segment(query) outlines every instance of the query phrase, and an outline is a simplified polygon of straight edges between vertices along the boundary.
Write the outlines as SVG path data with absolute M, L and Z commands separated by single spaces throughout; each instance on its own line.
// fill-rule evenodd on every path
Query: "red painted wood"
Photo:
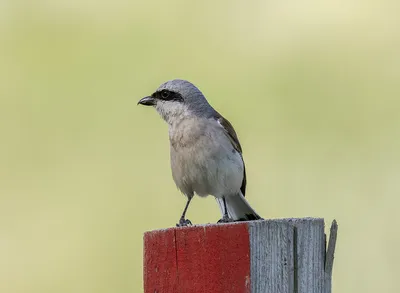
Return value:
M 144 234 L 144 293 L 176 293 L 177 291 L 178 278 L 176 256 L 175 233 L 174 229 L 170 229 L 166 230 L 163 230 L 148 232 Z
M 168 292 L 179 293 L 250 293 L 250 255 L 248 227 L 246 223 L 231 224 L 200 226 L 180 228 L 173 228 L 166 230 L 150 232 L 145 234 L 145 261 L 144 265 L 145 283 L 145 293 L 164 293 Z M 159 271 L 155 271 L 156 262 L 164 262 L 158 265 Z M 166 270 L 160 273 L 160 269 Z
M 179 276 L 179 288 L 181 293 L 185 292 L 242 293 L 246 293 L 250 292 L 250 261 L 249 236 L 247 224 L 216 225 L 203 227 L 193 227 L 177 229 L 176 236 L 177 255 Z

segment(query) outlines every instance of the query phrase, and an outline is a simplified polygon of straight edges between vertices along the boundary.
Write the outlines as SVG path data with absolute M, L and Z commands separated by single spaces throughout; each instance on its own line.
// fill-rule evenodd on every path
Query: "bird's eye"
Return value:
M 163 99 L 167 99 L 169 97 L 170 93 L 169 91 L 163 91 L 162 90 L 161 95 Z

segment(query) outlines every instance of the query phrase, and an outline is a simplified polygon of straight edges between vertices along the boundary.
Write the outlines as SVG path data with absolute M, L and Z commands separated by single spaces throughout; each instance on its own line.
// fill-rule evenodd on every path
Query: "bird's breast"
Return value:
M 171 155 L 171 163 L 173 178 L 178 187 L 185 193 L 195 192 L 200 195 L 224 193 L 229 189 L 239 189 L 243 176 L 243 162 L 239 153 L 235 152 L 229 140 L 218 126 L 200 121 L 187 121 L 170 129 Z
M 188 148 L 197 144 L 199 139 L 206 135 L 206 126 L 204 123 L 200 123 L 194 118 L 192 119 L 186 119 L 175 124 L 170 126 L 169 132 L 170 142 L 172 147 L 179 151 L 183 148 Z

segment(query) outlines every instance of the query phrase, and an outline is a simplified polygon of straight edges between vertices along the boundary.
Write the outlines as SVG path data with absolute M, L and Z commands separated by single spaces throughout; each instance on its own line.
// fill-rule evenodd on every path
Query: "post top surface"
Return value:
M 324 219 L 322 218 L 305 217 L 303 218 L 293 218 L 271 219 L 266 219 L 254 221 L 244 221 L 228 223 L 214 223 L 198 224 L 190 226 L 184 227 L 173 227 L 157 229 L 149 231 L 146 231 L 145 234 L 147 234 L 155 232 L 159 233 L 160 232 L 171 230 L 180 230 L 197 228 L 201 228 L 205 229 L 215 227 L 219 227 L 239 225 L 247 225 L 253 223 L 259 223 L 263 222 L 272 223 L 291 223 L 295 224 L 296 223 L 309 222 L 324 223 Z

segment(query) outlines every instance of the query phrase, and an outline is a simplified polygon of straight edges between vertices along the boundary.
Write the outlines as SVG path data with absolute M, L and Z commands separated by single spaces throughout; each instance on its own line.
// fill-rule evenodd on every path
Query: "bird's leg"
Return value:
M 182 214 L 181 216 L 178 224 L 175 225 L 178 227 L 182 227 L 190 225 L 192 225 L 191 221 L 187 219 L 185 219 L 185 216 L 189 205 L 193 196 L 189 196 L 188 199 Z
M 224 213 L 223 218 L 218 221 L 218 223 L 225 223 L 234 222 L 234 220 L 229 217 L 227 209 L 226 201 L 225 197 L 223 197 L 224 209 Z

